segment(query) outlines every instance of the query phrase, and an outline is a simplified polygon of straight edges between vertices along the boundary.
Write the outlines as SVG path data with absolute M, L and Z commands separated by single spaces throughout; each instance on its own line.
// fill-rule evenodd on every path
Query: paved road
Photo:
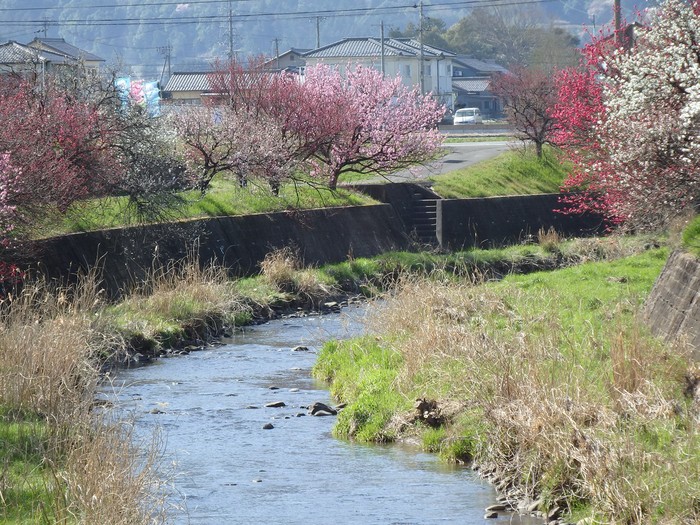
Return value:
M 417 180 L 424 180 L 431 176 L 451 172 L 494 157 L 511 148 L 512 142 L 502 141 L 468 142 L 449 143 L 442 146 L 449 152 L 444 156 L 424 166 L 420 166 L 407 170 L 403 170 L 388 176 L 365 181 L 362 183 L 407 182 L 413 182 Z

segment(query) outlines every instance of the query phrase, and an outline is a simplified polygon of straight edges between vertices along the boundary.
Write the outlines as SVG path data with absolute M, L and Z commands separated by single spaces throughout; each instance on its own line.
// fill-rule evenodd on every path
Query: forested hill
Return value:
M 62 37 L 71 43 L 105 58 L 109 64 L 121 64 L 123 71 L 157 78 L 163 69 L 169 45 L 172 69 L 185 69 L 209 63 L 213 57 L 227 57 L 231 45 L 237 54 L 274 54 L 276 48 L 283 52 L 292 47 L 315 48 L 318 40 L 324 45 L 349 36 L 379 36 L 382 21 L 387 31 L 418 23 L 419 11 L 414 0 L 198 0 L 177 2 L 172 0 L 3 0 L 0 4 L 0 40 L 27 43 L 37 36 Z M 566 19 L 574 28 L 589 22 L 588 5 L 600 0 L 542 0 L 532 2 L 531 10 L 538 10 L 544 23 Z M 474 2 L 456 2 L 452 0 L 424 0 L 424 16 L 444 20 L 447 28 L 469 13 L 469 8 Z M 610 19 L 606 7 L 598 22 Z M 483 5 L 493 5 L 494 1 L 484 0 Z M 623 5 L 630 1 L 630 10 L 634 0 L 623 0 Z

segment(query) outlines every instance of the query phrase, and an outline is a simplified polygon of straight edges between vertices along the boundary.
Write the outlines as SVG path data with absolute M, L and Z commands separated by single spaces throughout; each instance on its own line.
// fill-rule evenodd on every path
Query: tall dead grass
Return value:
M 220 335 L 224 330 L 234 325 L 238 315 L 247 313 L 250 309 L 235 291 L 234 284 L 225 268 L 213 263 L 201 265 L 195 252 L 182 259 L 171 261 L 163 265 L 155 265 L 138 285 L 134 287 L 118 306 L 120 329 L 126 333 L 134 332 L 148 339 L 158 340 L 162 336 L 163 325 L 169 324 L 172 328 L 183 329 L 185 333 L 182 337 L 204 340 Z
M 688 362 L 682 350 L 670 351 L 642 336 L 638 326 L 613 326 L 609 354 L 601 353 L 600 340 L 573 342 L 555 314 L 522 312 L 512 306 L 521 292 L 513 289 L 511 297 L 498 294 L 488 287 L 405 278 L 398 290 L 369 317 L 383 344 L 394 348 L 404 356 L 398 387 L 407 395 L 460 401 L 462 405 L 483 415 L 482 434 L 473 446 L 479 463 L 497 474 L 499 481 L 522 499 L 542 498 L 544 507 L 586 504 L 592 514 L 609 523 L 642 524 L 656 514 L 660 523 L 697 523 L 700 518 L 700 484 L 695 476 L 700 469 L 700 443 L 696 431 L 695 415 L 686 407 L 680 393 Z
M 162 502 L 154 457 L 137 453 L 126 422 L 113 420 L 106 412 L 98 413 L 92 410 L 100 379 L 94 358 L 118 342 L 105 332 L 100 287 L 95 275 L 84 277 L 74 288 L 56 288 L 43 281 L 27 283 L 18 295 L 6 298 L 0 306 L 0 406 L 2 414 L 0 425 L 9 425 L 28 417 L 37 422 L 36 433 L 23 441 L 29 449 L 8 451 L 2 463 L 0 477 L 6 490 L 43 479 L 40 485 L 46 496 L 36 508 L 32 520 L 60 523 L 113 524 L 155 523 L 163 521 Z M 25 474 L 32 479 L 23 480 L 21 473 L 14 471 L 10 458 L 24 455 L 41 460 Z
M 316 306 L 319 301 L 327 299 L 337 292 L 332 284 L 320 280 L 320 274 L 308 268 L 304 268 L 297 250 L 290 247 L 284 247 L 270 252 L 260 264 L 261 274 L 267 282 L 281 292 L 298 296 L 301 300 Z

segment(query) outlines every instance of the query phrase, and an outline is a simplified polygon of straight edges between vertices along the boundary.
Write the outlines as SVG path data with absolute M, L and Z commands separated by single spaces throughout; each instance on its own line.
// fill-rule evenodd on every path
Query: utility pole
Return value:
M 386 77 L 385 76 L 385 54 L 384 31 L 384 23 L 382 20 L 380 23 L 380 46 L 381 52 L 381 70 L 382 78 Z
M 274 52 L 276 60 L 276 69 L 278 70 L 280 69 L 279 58 L 279 38 L 275 38 L 273 39 L 274 47 Z
M 315 16 L 316 32 L 316 49 L 320 48 L 321 47 L 320 40 L 320 22 L 326 18 L 317 16 L 316 18 Z
M 316 49 L 320 48 L 320 17 L 316 17 Z
M 421 94 L 424 94 L 424 55 L 423 32 L 423 0 L 420 0 L 419 7 L 419 39 L 420 49 L 419 60 L 420 62 L 419 66 L 420 78 L 420 90 Z
M 623 40 L 621 18 L 621 0 L 614 0 L 613 4 L 614 16 L 614 20 L 615 40 L 618 45 L 623 45 Z
M 161 73 L 160 80 L 161 85 L 162 85 L 165 72 L 167 66 L 168 79 L 171 75 L 171 57 L 172 47 L 169 42 L 166 46 L 162 46 L 157 48 L 159 53 L 164 56 L 164 61 L 163 68 Z
M 234 51 L 233 50 L 233 19 L 232 0 L 228 0 L 228 23 L 229 51 L 228 55 L 230 60 L 232 60 Z

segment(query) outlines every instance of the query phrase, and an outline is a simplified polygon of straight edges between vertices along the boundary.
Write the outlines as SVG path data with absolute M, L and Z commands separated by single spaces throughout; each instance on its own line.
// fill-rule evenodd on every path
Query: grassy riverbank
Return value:
M 641 305 L 665 262 L 667 249 L 652 249 L 642 254 L 608 262 L 592 262 L 562 270 L 509 276 L 498 282 L 470 283 L 408 277 L 371 315 L 373 330 L 369 337 L 343 343 L 329 343 L 321 354 L 314 374 L 330 382 L 333 395 L 350 405 L 342 412 L 334 432 L 338 436 L 368 441 L 418 439 L 424 447 L 449 459 L 473 462 L 516 504 L 533 504 L 542 511 L 559 507 L 571 522 L 593 517 L 589 523 L 696 523 L 700 517 L 700 442 L 697 435 L 698 403 L 687 390 L 700 374 L 681 348 L 669 348 L 652 339 L 637 319 Z M 417 411 L 415 405 L 417 399 L 425 400 Z
M 239 326 L 287 313 L 297 313 L 299 308 L 321 310 L 354 295 L 373 297 L 393 288 L 408 275 L 419 275 L 437 282 L 463 282 L 578 263 L 641 252 L 650 239 L 632 238 L 586 239 L 563 242 L 544 232 L 539 243 L 498 250 L 465 252 L 446 255 L 423 253 L 394 253 L 371 259 L 355 259 L 322 268 L 303 268 L 291 251 L 272 253 L 262 266 L 260 277 L 232 281 L 222 268 L 201 268 L 190 259 L 154 272 L 149 280 L 116 305 L 105 301 L 94 278 L 87 278 L 77 289 L 52 289 L 44 284 L 27 285 L 21 293 L 0 303 L 0 493 L 3 503 L 0 519 L 7 523 L 147 523 L 164 519 L 162 493 L 154 463 L 134 447 L 128 422 L 114 420 L 105 406 L 95 406 L 102 362 L 167 353 L 192 346 L 199 347 Z M 392 353 L 386 355 L 397 368 L 401 364 Z M 388 388 L 387 399 L 396 399 Z
M 155 448 L 150 449 L 132 440 L 130 422 L 114 419 L 107 408 L 95 406 L 100 377 L 95 356 L 110 351 L 116 346 L 115 336 L 105 329 L 100 297 L 94 282 L 86 279 L 80 287 L 73 290 L 54 290 L 42 283 L 28 284 L 19 295 L 6 298 L 0 305 L 0 501 L 0 522 L 11 524 L 42 523 L 105 523 L 116 524 L 159 523 L 165 520 L 160 473 L 155 472 Z

